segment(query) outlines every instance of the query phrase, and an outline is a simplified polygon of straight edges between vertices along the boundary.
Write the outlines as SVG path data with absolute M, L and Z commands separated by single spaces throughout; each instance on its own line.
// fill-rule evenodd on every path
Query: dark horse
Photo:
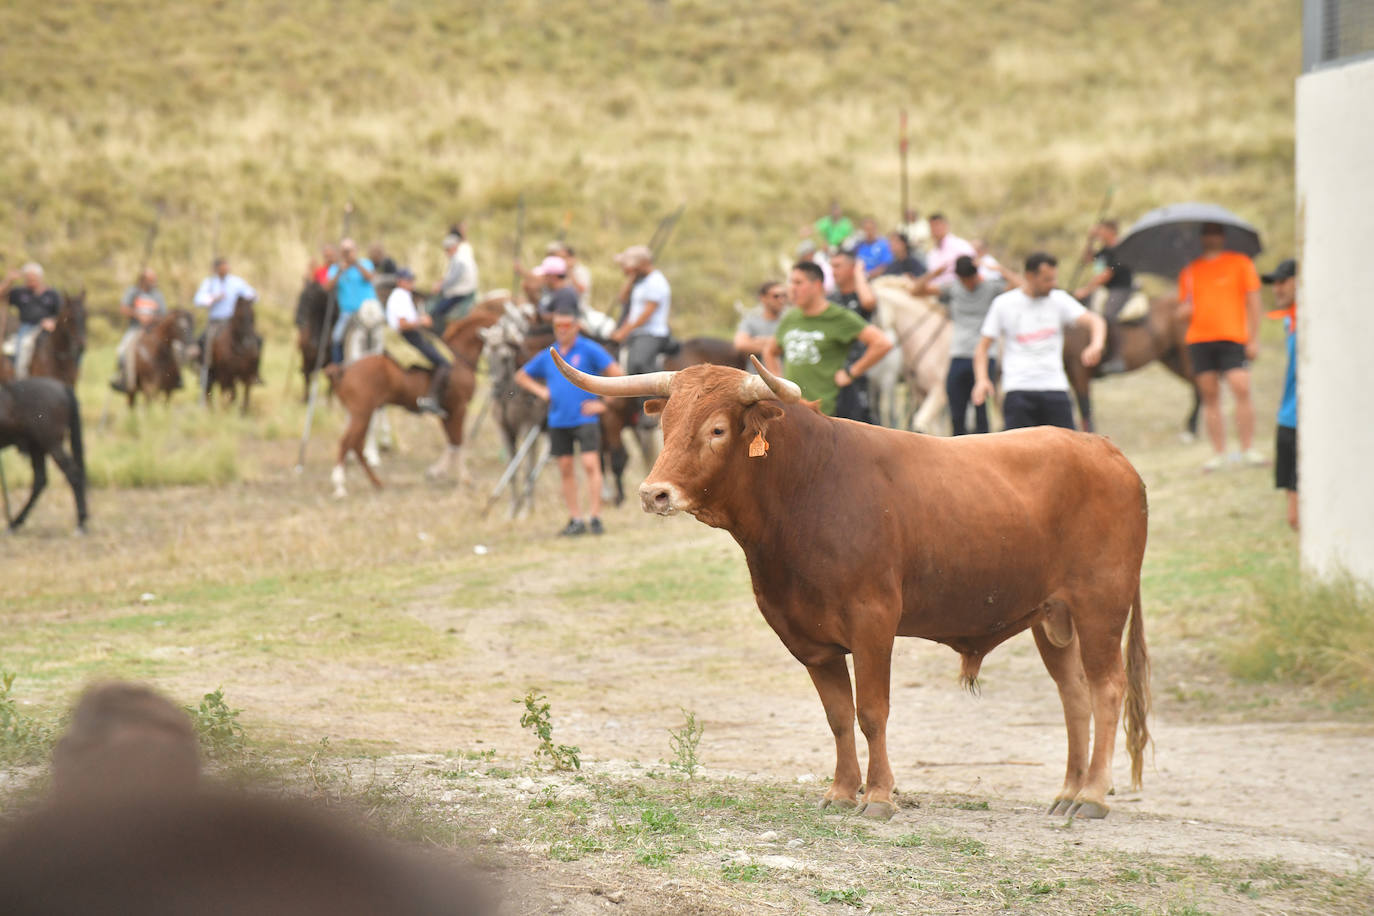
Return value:
M 10 531 L 17 529 L 25 520 L 46 484 L 46 457 L 51 455 L 71 485 L 75 497 L 78 529 L 84 531 L 88 516 L 85 495 L 86 476 L 79 404 L 72 389 L 55 380 L 47 378 L 30 378 L 0 383 L 0 450 L 12 445 L 29 456 L 32 464 L 33 480 L 29 498 L 19 513 L 9 524 Z M 70 434 L 71 455 L 63 447 L 63 441 Z
M 1166 296 L 1151 299 L 1148 315 L 1140 321 L 1114 325 L 1109 341 L 1123 361 L 1126 373 L 1141 368 L 1157 360 L 1190 386 L 1193 393 L 1193 406 L 1184 424 L 1188 434 L 1196 436 L 1200 403 L 1184 341 L 1188 321 L 1177 316 L 1177 298 Z M 1082 429 L 1088 433 L 1094 430 L 1090 393 L 1091 380 L 1102 377 L 1100 369 L 1084 367 L 1080 356 L 1090 340 L 1087 329 L 1074 326 L 1065 331 L 1064 364 L 1079 407 Z
M 241 298 L 236 303 L 234 314 L 208 345 L 210 351 L 206 396 L 207 400 L 217 384 L 222 393 L 228 393 L 228 403 L 233 403 L 236 397 L 238 383 L 243 385 L 242 415 L 248 412 L 252 386 L 258 382 L 262 339 L 255 331 L 253 300 Z
M 129 406 L 134 406 L 137 395 L 141 393 L 149 402 L 157 393 L 162 393 L 168 402 L 173 391 L 182 387 L 182 367 L 193 340 L 193 319 L 186 309 L 175 309 L 149 326 L 143 331 L 127 357 L 132 368 L 133 383 L 127 391 Z
M 308 401 L 310 384 L 316 370 L 323 368 L 331 362 L 329 339 L 336 313 L 333 296 L 322 286 L 313 280 L 308 280 L 299 296 L 295 314 L 295 323 L 297 330 L 297 343 L 301 357 L 301 369 L 304 383 L 303 392 L 303 401 Z
M 40 331 L 35 341 L 28 373 L 30 377 L 54 378 L 69 386 L 75 386 L 86 341 L 85 290 L 73 295 L 60 294 L 61 304 L 56 319 L 56 327 L 52 332 Z M 13 366 L 1 358 L 5 365 L 0 366 L 0 380 L 13 378 Z

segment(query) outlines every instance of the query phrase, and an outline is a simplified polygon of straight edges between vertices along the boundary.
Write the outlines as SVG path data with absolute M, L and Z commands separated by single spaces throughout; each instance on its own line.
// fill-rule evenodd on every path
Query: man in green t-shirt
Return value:
M 817 220 L 813 227 L 815 232 L 822 240 L 825 246 L 829 249 L 837 248 L 847 240 L 854 232 L 854 227 L 852 221 L 844 215 L 841 207 L 838 201 L 832 201 L 828 214 Z
M 839 390 L 851 384 L 880 360 L 892 348 L 892 343 L 876 325 L 871 325 L 856 313 L 828 301 L 825 295 L 823 273 L 815 263 L 799 262 L 791 269 L 789 291 L 796 308 L 785 313 L 765 353 L 765 362 L 770 370 L 796 383 L 801 389 L 804 398 L 819 401 L 823 414 L 834 415 Z M 845 365 L 850 345 L 857 340 L 868 348 L 848 370 Z M 779 364 L 779 351 L 785 356 L 785 372 Z

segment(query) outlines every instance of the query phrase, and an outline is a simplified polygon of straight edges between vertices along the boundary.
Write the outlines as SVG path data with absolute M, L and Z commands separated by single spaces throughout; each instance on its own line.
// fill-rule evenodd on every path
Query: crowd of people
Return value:
M 1058 261 L 1046 252 L 1032 252 L 1020 273 L 998 262 L 984 241 L 955 235 L 945 214 L 908 211 L 894 229 L 883 234 L 872 215 L 853 221 L 835 201 L 825 215 L 805 227 L 789 277 L 760 284 L 757 305 L 740 319 L 732 343 L 796 384 L 830 416 L 875 423 L 866 374 L 894 345 L 874 324 L 877 300 L 871 280 L 896 277 L 906 292 L 934 298 L 943 306 L 952 326 L 946 390 L 954 435 L 992 430 L 987 404 L 1001 380 L 1003 428 L 1046 424 L 1074 428 L 1069 382 L 1062 357 L 1065 330 L 1078 324 L 1091 338 L 1080 359 L 1102 375 L 1124 370 L 1112 328 L 1143 313 L 1144 295 L 1131 268 L 1117 255 L 1120 227 L 1111 218 L 1098 221 L 1080 258 L 1090 277 L 1070 292 L 1059 288 Z M 1202 255 L 1178 275 L 1179 316 L 1187 321 L 1186 344 L 1213 453 L 1202 468 L 1209 473 L 1229 465 L 1268 466 L 1269 457 L 1254 446 L 1255 421 L 1248 367 L 1258 349 L 1261 280 L 1250 257 L 1226 249 L 1222 227 L 1209 223 L 1201 231 Z M 418 408 L 439 415 L 453 357 L 440 338 L 444 326 L 467 315 L 477 298 L 482 275 L 461 221 L 440 239 L 446 267 L 423 302 L 416 299 L 416 273 L 373 245 L 365 257 L 351 238 L 324 247 L 307 275 L 334 296 L 338 314 L 328 336 L 333 360 L 342 363 L 344 336 L 354 318 L 371 310 L 433 364 L 432 385 Z M 604 349 L 578 336 L 560 336 L 558 346 L 599 372 L 613 365 L 632 373 L 652 372 L 671 346 L 672 287 L 648 247 L 635 244 L 614 257 L 623 277 L 602 337 L 622 351 L 619 361 L 603 359 Z M 600 530 L 599 507 L 592 500 L 589 515 L 580 510 L 573 481 L 575 447 L 594 455 L 595 408 L 563 386 L 537 359 L 524 368 L 519 383 L 549 402 L 558 423 L 557 452 L 570 512 L 569 533 Z M 523 293 L 555 328 L 585 325 L 592 307 L 592 274 L 568 242 L 550 241 L 538 266 L 513 265 Z M 23 376 L 37 331 L 53 328 L 60 299 L 32 262 L 7 276 L 3 288 L 19 317 L 14 356 L 16 375 Z M 113 388 L 125 392 L 131 383 L 128 355 L 142 332 L 168 312 L 154 270 L 145 269 L 119 302 L 127 326 L 117 348 Z M 192 301 L 207 314 L 199 350 L 223 328 L 240 299 L 255 300 L 258 293 L 219 256 Z M 1284 432 L 1277 457 L 1284 487 L 1296 489 L 1293 435 Z M 1232 396 L 1238 451 L 1228 454 L 1221 402 L 1223 386 Z M 1291 317 L 1293 274 L 1270 276 L 1282 307 Z M 1295 399 L 1286 394 L 1280 430 L 1295 428 Z

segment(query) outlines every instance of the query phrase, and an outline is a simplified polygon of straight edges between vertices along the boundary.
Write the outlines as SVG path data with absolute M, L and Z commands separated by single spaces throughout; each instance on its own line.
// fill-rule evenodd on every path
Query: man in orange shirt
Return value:
M 1251 397 L 1248 364 L 1257 357 L 1260 313 L 1260 279 L 1249 256 L 1225 249 L 1224 228 L 1218 224 L 1208 223 L 1201 228 L 1202 256 L 1187 266 L 1178 277 L 1179 311 L 1190 322 L 1184 339 L 1202 403 L 1206 428 L 1215 453 L 1203 466 L 1205 473 L 1217 470 L 1226 465 L 1226 434 L 1220 402 L 1220 381 L 1224 379 L 1235 403 L 1235 423 L 1242 453 L 1235 459 L 1249 466 L 1264 466 L 1268 459 L 1253 446 L 1255 419 Z

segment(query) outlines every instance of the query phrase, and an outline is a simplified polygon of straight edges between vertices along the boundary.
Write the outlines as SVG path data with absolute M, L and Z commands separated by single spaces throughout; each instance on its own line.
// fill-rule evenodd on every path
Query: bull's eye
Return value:
M 715 426 L 712 430 L 712 436 L 718 438 L 723 437 L 726 433 L 726 429 L 722 426 Z

